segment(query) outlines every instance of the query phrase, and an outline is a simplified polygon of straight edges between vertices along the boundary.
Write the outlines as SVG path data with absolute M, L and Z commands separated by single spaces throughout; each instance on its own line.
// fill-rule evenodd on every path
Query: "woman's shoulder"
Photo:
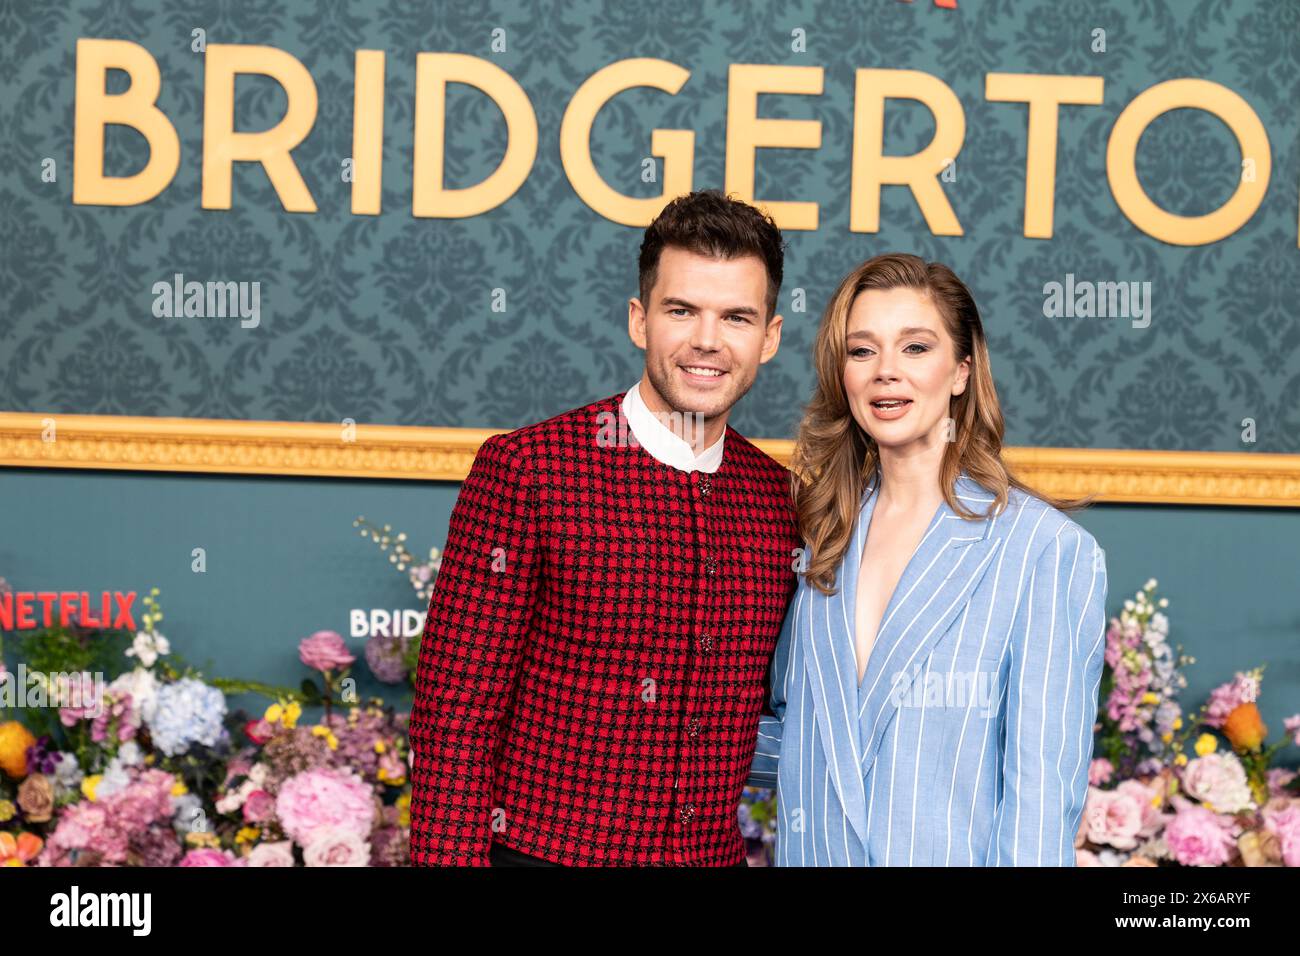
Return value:
M 1095 538 L 1081 525 L 1070 516 L 1032 492 L 1015 486 L 1008 487 L 1006 505 L 996 516 L 994 534 L 1003 533 L 1008 539 L 1007 544 L 1040 553 L 1058 539 L 1072 547 L 1080 546 L 1087 551 L 1097 546 Z M 958 481 L 959 494 L 965 501 L 980 496 L 989 503 L 986 507 L 992 508 L 995 502 L 994 494 L 964 474 Z

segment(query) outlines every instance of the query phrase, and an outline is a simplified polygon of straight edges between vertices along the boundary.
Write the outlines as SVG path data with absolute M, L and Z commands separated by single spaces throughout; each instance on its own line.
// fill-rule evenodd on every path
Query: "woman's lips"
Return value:
M 905 400 L 888 400 L 883 404 L 875 402 L 870 403 L 872 413 L 877 419 L 885 421 L 896 420 L 906 415 L 913 401 Z

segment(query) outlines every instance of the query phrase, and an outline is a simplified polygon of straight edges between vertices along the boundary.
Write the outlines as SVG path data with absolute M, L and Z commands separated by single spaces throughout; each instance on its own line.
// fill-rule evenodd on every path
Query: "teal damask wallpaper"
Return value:
M 649 197 L 663 188 L 641 176 L 654 128 L 695 131 L 694 186 L 723 186 L 729 63 L 820 65 L 826 70 L 822 96 L 763 95 L 759 115 L 821 120 L 820 149 L 759 149 L 754 193 L 761 199 L 817 201 L 821 212 L 816 232 L 788 231 L 784 344 L 732 421 L 744 434 L 789 437 L 811 385 L 808 353 L 820 310 L 839 278 L 862 258 L 896 248 L 947 261 L 973 288 L 982 307 L 1012 444 L 1300 452 L 1300 274 L 1296 236 L 1300 154 L 1300 4 L 1293 0 L 1141 0 L 1089 3 L 960 0 L 958 11 L 895 0 L 685 3 L 268 2 L 253 0 L 168 4 L 91 1 L 0 9 L 0 408 L 17 411 L 513 427 L 626 388 L 640 373 L 640 354 L 626 337 L 626 299 L 635 293 L 639 229 L 605 221 L 576 196 L 559 161 L 559 124 L 573 91 L 596 70 L 625 57 L 661 57 L 692 73 L 679 95 L 641 88 L 620 94 L 599 113 L 591 141 L 596 168 L 615 191 Z M 1241 95 L 1260 117 L 1272 148 L 1272 178 L 1263 205 L 1239 232 L 1204 247 L 1169 246 L 1138 231 L 1119 210 L 1106 183 L 1105 148 L 1115 116 L 1144 88 L 1182 76 L 1214 80 Z M 520 83 L 536 111 L 541 141 L 529 179 L 505 204 L 471 220 L 414 219 L 411 207 L 415 54 L 450 50 L 490 59 Z M 293 155 L 320 211 L 285 213 L 261 166 L 237 164 L 232 210 L 201 209 L 203 54 L 193 49 L 197 30 L 211 43 L 267 44 L 289 52 L 309 69 L 320 98 L 314 129 Z M 885 187 L 878 235 L 848 229 L 855 68 L 911 68 L 932 73 L 954 89 L 966 111 L 966 138 L 945 188 L 965 234 L 933 237 L 907 188 Z M 157 60 L 163 82 L 158 104 L 180 134 L 181 166 L 170 186 L 150 203 L 125 209 L 72 204 L 75 42 L 83 37 L 131 39 Z M 1141 184 L 1158 205 L 1184 215 L 1207 213 L 1230 198 L 1241 176 L 1241 157 L 1230 129 L 1208 113 L 1182 108 L 1155 120 L 1139 143 Z M 1105 77 L 1104 105 L 1061 107 L 1053 239 L 1023 238 L 1026 107 L 984 98 L 987 72 L 1074 73 Z M 341 165 L 351 152 L 355 50 L 387 52 L 383 213 L 353 216 Z M 506 142 L 501 113 L 483 93 L 455 85 L 448 94 L 446 184 L 468 186 L 499 162 Z M 156 318 L 152 287 L 180 273 L 188 279 L 260 283 L 261 321 L 248 329 L 236 318 Z M 1125 318 L 1045 317 L 1045 285 L 1073 280 L 1150 282 L 1150 325 L 1140 329 Z M 237 129 L 266 129 L 282 116 L 287 97 L 270 78 L 241 76 L 236 86 Z M 912 153 L 929 141 L 935 124 L 921 105 L 899 100 L 886 109 L 886 152 Z M 148 146 L 132 129 L 108 129 L 105 173 L 124 176 L 145 164 Z M 1256 442 L 1242 442 L 1243 418 L 1254 420 Z M 505 290 L 506 311 L 493 311 L 493 289 Z M 125 74 L 110 77 L 109 93 L 124 89 Z

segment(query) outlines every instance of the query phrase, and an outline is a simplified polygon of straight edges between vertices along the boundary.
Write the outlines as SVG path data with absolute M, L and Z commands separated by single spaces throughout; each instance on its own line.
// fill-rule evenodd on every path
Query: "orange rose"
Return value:
M 16 839 L 12 833 L 0 833 L 0 866 L 22 866 L 36 858 L 43 848 L 43 841 L 33 834 L 24 832 L 19 834 Z
M 20 723 L 15 720 L 0 725 L 0 769 L 13 779 L 20 780 L 27 775 L 27 750 L 36 743 L 36 738 Z
M 1267 735 L 1267 728 L 1264 724 L 1257 705 L 1251 701 L 1239 705 L 1229 713 L 1221 729 L 1235 749 L 1242 751 L 1254 751 L 1259 749 Z

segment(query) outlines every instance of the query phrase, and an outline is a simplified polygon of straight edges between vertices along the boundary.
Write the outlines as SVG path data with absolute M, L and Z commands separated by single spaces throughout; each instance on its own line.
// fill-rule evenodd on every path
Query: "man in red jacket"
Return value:
M 415 865 L 745 865 L 736 809 L 752 762 L 769 663 L 794 584 L 793 555 L 799 544 L 785 469 L 727 425 L 728 414 L 778 349 L 782 319 L 775 311 L 783 270 L 783 242 L 775 222 L 755 208 L 713 190 L 673 199 L 646 231 L 640 251 L 639 298 L 629 299 L 629 335 L 646 354 L 644 375 L 631 389 L 484 442 L 459 493 L 424 630 L 409 732 L 413 753 L 410 853 Z

